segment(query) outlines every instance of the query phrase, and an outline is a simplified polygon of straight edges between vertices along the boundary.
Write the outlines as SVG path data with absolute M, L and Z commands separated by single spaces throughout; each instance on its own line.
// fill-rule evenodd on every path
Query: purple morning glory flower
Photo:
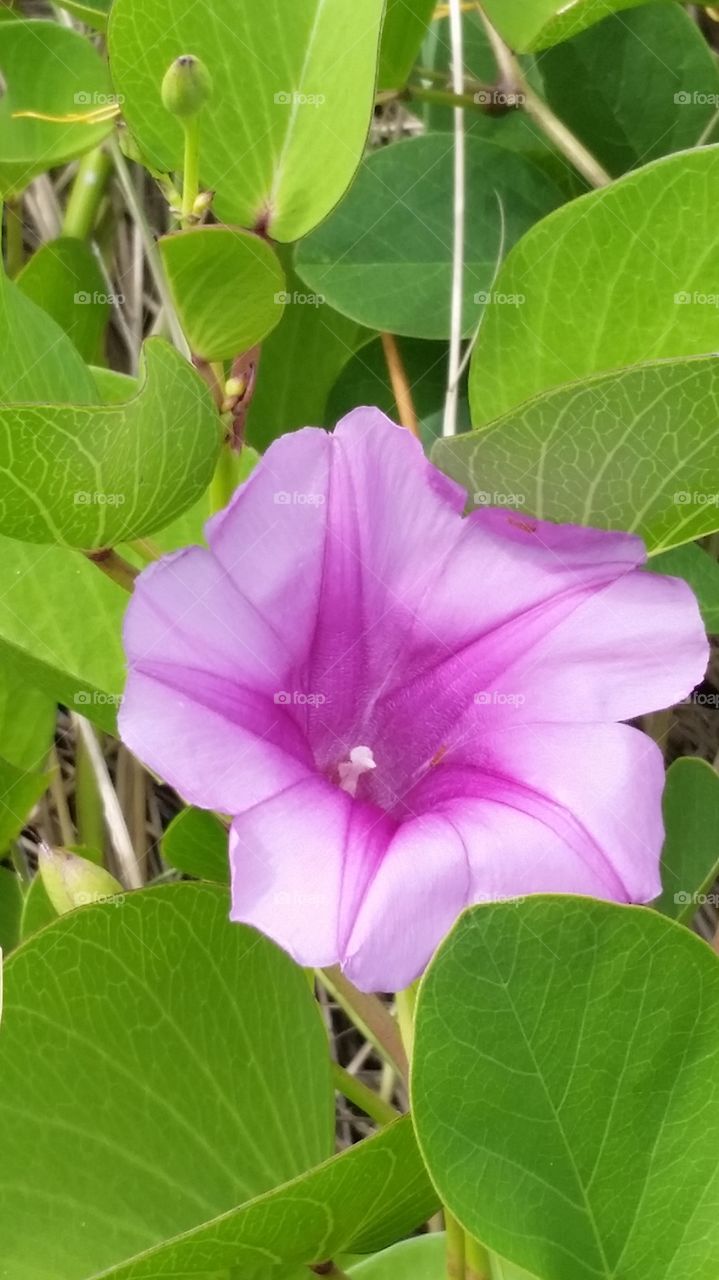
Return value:
M 547 523 L 505 510 L 481 509 L 464 518 L 465 493 L 428 463 L 415 439 L 372 408 L 345 417 L 332 435 L 310 428 L 277 440 L 227 508 L 207 525 L 208 549 L 189 547 L 143 572 L 127 615 L 125 638 L 130 670 L 121 716 L 121 734 L 130 748 L 192 803 L 231 815 L 232 918 L 261 928 L 307 967 L 340 964 L 363 990 L 401 989 L 417 976 L 465 904 L 544 891 L 579 893 L 625 902 L 648 902 L 660 892 L 662 757 L 653 741 L 620 721 L 678 701 L 703 677 L 707 642 L 694 598 L 684 582 L 641 571 L 645 550 L 636 536 Z

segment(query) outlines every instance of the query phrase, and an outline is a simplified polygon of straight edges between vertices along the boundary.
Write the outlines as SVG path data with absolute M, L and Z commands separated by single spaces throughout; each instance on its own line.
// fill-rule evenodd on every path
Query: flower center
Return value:
M 377 766 L 371 748 L 360 745 L 350 751 L 348 760 L 341 762 L 338 767 L 339 781 L 339 787 L 352 796 L 356 796 L 357 788 L 360 777 L 366 772 L 374 770 Z

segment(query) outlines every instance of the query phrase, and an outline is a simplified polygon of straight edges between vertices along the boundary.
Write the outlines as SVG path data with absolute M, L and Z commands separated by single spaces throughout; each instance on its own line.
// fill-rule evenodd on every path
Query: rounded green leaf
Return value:
M 295 267 L 310 289 L 344 314 L 366 326 L 418 338 L 448 338 L 450 329 L 453 181 L 453 138 L 449 135 L 438 134 L 407 140 L 368 155 L 350 192 L 329 220 L 298 247 Z M 486 305 L 493 299 L 492 282 L 502 241 L 501 205 L 505 216 L 505 247 L 509 247 L 538 219 L 562 202 L 564 196 L 540 165 L 529 157 L 474 138 L 467 139 L 467 237 L 463 283 L 463 331 L 472 334 Z M 517 313 L 516 299 L 507 300 L 507 311 Z
M 663 800 L 666 835 L 662 858 L 662 878 L 663 892 L 653 905 L 665 915 L 688 924 L 707 899 L 707 894 L 719 873 L 719 776 L 714 768 L 703 759 L 683 758 L 675 761 L 668 770 Z M 714 904 L 719 905 L 719 897 Z
M 719 529 L 719 481 L 716 463 L 717 414 L 719 410 L 719 364 L 715 357 L 662 361 L 572 383 L 535 396 L 479 431 L 437 442 L 433 456 L 440 467 L 467 488 L 472 504 L 511 507 L 543 518 L 639 533 L 651 554 L 689 542 Z
M 163 109 L 159 92 L 166 70 L 176 57 L 190 53 L 205 62 L 213 81 L 213 95 L 201 114 L 200 176 L 203 186 L 216 191 L 215 208 L 222 221 L 267 231 L 277 241 L 297 240 L 327 215 L 349 185 L 361 157 L 371 119 L 383 0 L 262 0 L 223 0 L 223 4 L 179 5 L 173 0 L 114 0 L 109 27 L 110 62 L 115 87 L 122 96 L 124 116 L 151 164 L 160 171 L 180 171 L 183 161 L 183 126 Z
M 126 403 L 101 406 L 71 405 L 13 405 L 0 408 L 0 466 L 5 478 L 0 507 L 0 533 L 28 542 L 58 542 L 86 548 L 110 546 L 160 529 L 197 500 L 210 482 L 221 441 L 221 424 L 208 387 L 181 355 L 159 338 L 149 340 L 144 350 L 144 374 L 138 394 Z
M 109 318 L 112 299 L 96 258 L 89 246 L 81 240 L 69 237 L 62 237 L 45 243 L 34 253 L 16 279 L 16 284 L 23 294 L 45 310 L 73 341 L 84 360 L 93 363 L 103 359 L 104 332 Z
M 285 302 L 285 279 L 280 263 L 267 241 L 247 231 L 226 227 L 203 227 L 164 237 L 160 242 L 160 249 L 174 303 L 193 353 L 210 362 L 230 360 L 259 343 L 280 322 Z
M 362 1260 L 350 1269 L 349 1275 L 358 1280 L 445 1280 L 445 1238 L 443 1233 L 433 1233 L 402 1242 L 370 1258 Z
M 171 822 L 162 838 L 161 849 L 163 857 L 171 866 L 185 874 L 201 879 L 224 884 L 229 882 L 228 830 L 214 813 L 188 807 L 180 812 Z
M 627 10 L 643 4 L 647 0 L 568 0 L 519 0 L 485 0 L 484 8 L 492 22 L 510 45 L 519 52 L 542 49 L 568 39 L 614 12 Z
M 719 69 L 714 55 L 694 18 L 676 4 L 652 3 L 608 18 L 573 39 L 546 50 L 539 61 L 546 99 L 557 114 L 612 175 L 671 153 L 695 145 L 715 115 L 719 96 Z
M 472 1234 L 494 1251 L 546 1280 L 612 1280 L 715 1280 L 719 1240 L 719 959 L 694 935 L 652 911 L 577 898 L 540 896 L 509 903 L 486 905 L 466 912 L 440 949 L 422 983 L 418 1002 L 412 1090 L 418 1140 L 442 1199 Z
M 0 1205 L 3 1265 L 11 1275 L 35 1280 L 83 1280 L 263 1193 L 328 1158 L 333 1146 L 332 1099 L 326 1035 L 302 971 L 261 935 L 229 922 L 227 893 L 217 887 L 181 884 L 131 894 L 113 904 L 84 907 L 61 918 L 15 951 L 5 968 L 5 1012 L 0 1043 L 0 1074 L 6 1090 L 3 1111 L 3 1194 Z
M 114 102 L 106 65 L 90 42 L 77 32 L 53 22 L 40 20 L 3 23 L 0 62 L 4 91 L 0 96 L 0 194 L 5 195 L 21 192 L 37 174 L 61 164 L 98 144 L 112 128 L 112 122 L 94 124 L 83 121 L 51 121 L 17 115 L 27 112 L 56 117 L 63 117 L 96 111 Z
M 522 294 L 525 302 L 519 307 L 497 306 L 489 308 L 470 366 L 470 397 L 474 425 L 481 426 L 540 391 L 596 374 L 651 360 L 706 353 L 716 350 L 719 318 L 719 289 L 712 258 L 719 190 L 719 147 L 712 146 L 667 157 L 564 206 L 536 225 L 510 253 L 495 284 L 498 295 Z

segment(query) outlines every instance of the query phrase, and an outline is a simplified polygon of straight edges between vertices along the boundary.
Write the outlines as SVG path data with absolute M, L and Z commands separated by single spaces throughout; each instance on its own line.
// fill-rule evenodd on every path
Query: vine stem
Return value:
M 414 437 L 419 438 L 419 428 L 417 416 L 413 401 L 411 388 L 396 338 L 393 334 L 384 331 L 381 335 L 384 354 L 401 425 L 408 429 Z
M 446 1272 L 447 1280 L 465 1280 L 466 1272 L 466 1237 L 461 1225 L 445 1207 L 444 1216 L 446 1239 Z
M 400 1113 L 379 1095 L 335 1061 L 332 1061 L 332 1075 L 335 1089 L 362 1110 L 380 1127 L 384 1127 L 400 1117 Z
M 489 1255 L 484 1247 L 478 1241 L 468 1234 L 465 1234 L 465 1274 L 466 1280 L 491 1280 L 491 1271 Z
M 184 227 L 188 227 L 192 222 L 195 203 L 199 193 L 199 168 L 200 118 L 199 113 L 183 122 L 185 138 L 182 199 L 182 222 Z
M 85 155 L 80 161 L 66 207 L 62 227 L 62 235 L 86 241 L 91 237 L 112 167 L 112 161 L 103 147 L 98 147 Z
M 465 233 L 466 141 L 464 123 L 464 107 L 460 105 L 454 107 L 454 161 L 453 240 L 450 335 L 448 379 L 443 422 L 443 435 L 447 438 L 456 434 L 459 396 L 459 373 L 462 357 L 463 285 L 464 267 Z M 462 7 L 461 0 L 449 0 L 452 78 L 453 91 L 461 100 L 464 90 Z
M 592 154 L 530 86 L 517 60 L 487 16 L 479 0 L 474 0 L 484 26 L 502 78 L 521 93 L 525 110 L 536 122 L 545 134 L 570 163 L 582 174 L 591 186 L 598 188 L 608 185 L 612 182 L 611 176 L 600 164 Z
M 408 1075 L 408 1062 L 397 1023 L 380 1000 L 376 997 L 359 991 L 342 973 L 338 966 L 317 971 L 318 979 L 368 1041 L 372 1044 L 404 1081 Z

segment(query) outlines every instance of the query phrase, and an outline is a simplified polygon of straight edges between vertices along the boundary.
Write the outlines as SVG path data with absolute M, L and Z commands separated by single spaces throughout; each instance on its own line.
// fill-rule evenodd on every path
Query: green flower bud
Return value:
M 77 907 L 91 903 L 111 899 L 123 894 L 122 885 L 102 867 L 64 849 L 53 849 L 43 842 L 39 852 L 39 870 L 45 889 L 55 910 L 61 915 Z
M 211 95 L 212 89 L 212 81 L 208 70 L 204 63 L 193 55 L 187 54 L 179 57 L 170 65 L 163 79 L 161 92 L 163 104 L 168 112 L 180 118 L 189 118 L 195 116 L 205 104 Z

